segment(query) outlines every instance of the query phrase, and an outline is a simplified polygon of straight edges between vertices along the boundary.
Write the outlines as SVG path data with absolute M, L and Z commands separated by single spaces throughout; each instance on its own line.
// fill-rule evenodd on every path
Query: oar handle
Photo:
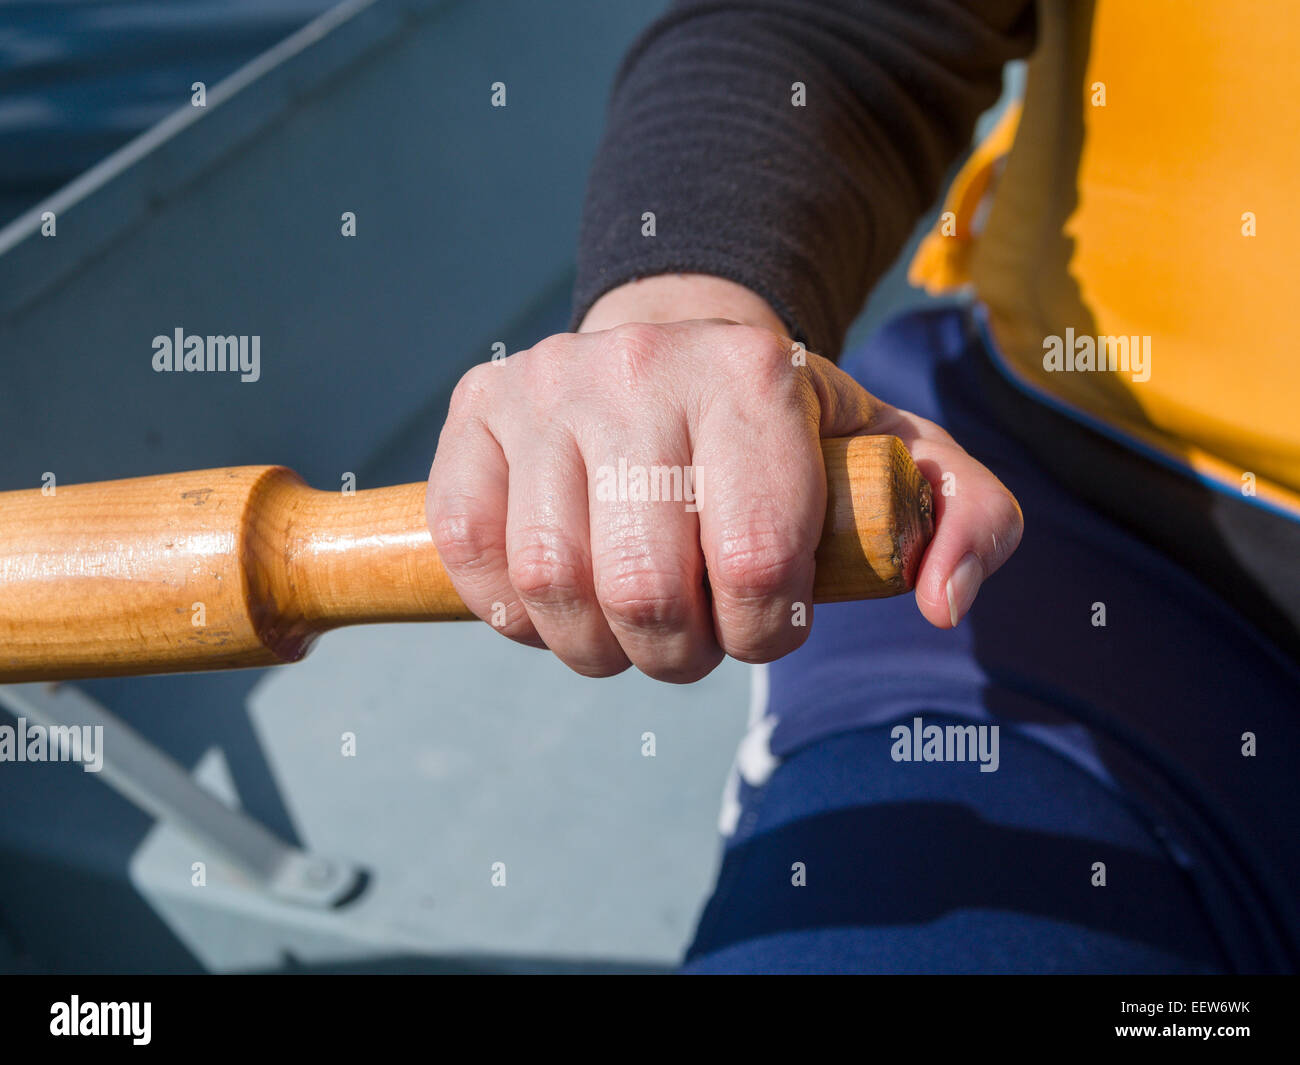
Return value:
M 0 494 L 0 683 L 264 666 L 298 660 L 320 632 L 346 625 L 375 622 L 464 620 L 471 617 L 446 574 L 425 524 L 425 483 L 343 493 L 312 490 L 284 467 L 237 467 Z M 828 480 L 827 517 L 817 554 L 814 602 L 890 596 L 909 590 L 933 527 L 930 488 L 899 440 L 889 436 L 862 436 L 822 441 Z

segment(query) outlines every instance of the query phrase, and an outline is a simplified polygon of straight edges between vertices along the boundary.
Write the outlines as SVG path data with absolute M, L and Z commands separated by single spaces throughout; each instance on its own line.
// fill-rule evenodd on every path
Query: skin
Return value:
M 914 598 L 923 616 L 938 628 L 953 628 L 969 610 L 980 585 L 1016 550 L 1024 523 L 1012 493 L 936 424 L 873 397 L 830 362 L 810 352 L 799 366 L 783 323 L 763 298 L 733 282 L 703 275 L 662 275 L 612 289 L 591 308 L 577 334 L 557 334 L 518 354 L 473 368 L 456 386 L 430 475 L 427 514 L 433 539 L 456 589 L 473 612 L 516 641 L 549 650 L 583 676 L 611 676 L 634 665 L 652 678 L 684 684 L 704 677 L 727 655 L 752 663 L 773 661 L 802 645 L 810 628 L 791 624 L 793 603 L 811 604 L 813 558 L 825 509 L 825 478 L 818 440 L 860 432 L 899 435 L 934 489 L 936 533 L 920 567 Z M 617 467 L 620 457 L 630 465 L 698 467 L 708 503 L 692 514 L 682 503 L 598 499 L 598 468 Z M 954 475 L 952 494 L 942 492 L 944 473 Z

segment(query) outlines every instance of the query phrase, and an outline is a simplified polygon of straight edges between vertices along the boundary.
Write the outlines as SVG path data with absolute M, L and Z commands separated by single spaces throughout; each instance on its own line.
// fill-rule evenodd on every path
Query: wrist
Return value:
M 790 330 L 766 300 L 743 285 L 716 276 L 701 274 L 662 274 L 628 282 L 603 294 L 588 310 L 579 328 L 579 332 L 595 332 L 628 322 L 662 323 L 709 318 L 723 318 L 785 334 Z

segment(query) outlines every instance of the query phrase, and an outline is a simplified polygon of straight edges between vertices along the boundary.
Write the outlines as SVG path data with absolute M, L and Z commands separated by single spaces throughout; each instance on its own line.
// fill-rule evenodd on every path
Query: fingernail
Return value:
M 955 628 L 961 619 L 969 610 L 976 596 L 983 578 L 983 567 L 978 557 L 972 553 L 967 553 L 955 568 L 948 581 L 946 588 L 951 624 Z

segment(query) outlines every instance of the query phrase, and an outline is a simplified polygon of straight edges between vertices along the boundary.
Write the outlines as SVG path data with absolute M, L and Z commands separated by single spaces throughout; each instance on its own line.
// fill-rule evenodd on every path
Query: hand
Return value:
M 810 628 L 792 623 L 796 603 L 811 613 L 813 558 L 825 511 L 825 473 L 818 439 L 864 431 L 899 435 L 935 489 L 936 534 L 917 574 L 916 600 L 924 616 L 940 628 L 952 627 L 968 611 L 979 586 L 1016 549 L 1023 526 L 1019 506 L 1001 483 L 935 424 L 882 403 L 820 355 L 798 351 L 772 309 L 754 293 L 721 279 L 685 275 L 652 278 L 608 292 L 590 311 L 581 333 L 556 335 L 506 359 L 478 366 L 465 375 L 454 392 L 431 472 L 427 509 L 432 536 L 454 585 L 470 610 L 517 641 L 550 649 L 575 671 L 590 676 L 612 676 L 632 664 L 661 681 L 690 682 L 707 675 L 726 654 L 747 662 L 769 662 L 801 646 Z M 643 499 L 635 491 L 637 468 L 674 471 L 655 479 L 677 499 Z M 962 490 L 948 497 L 939 490 L 943 473 L 953 472 Z M 693 479 L 700 487 L 697 511 L 688 497 Z

